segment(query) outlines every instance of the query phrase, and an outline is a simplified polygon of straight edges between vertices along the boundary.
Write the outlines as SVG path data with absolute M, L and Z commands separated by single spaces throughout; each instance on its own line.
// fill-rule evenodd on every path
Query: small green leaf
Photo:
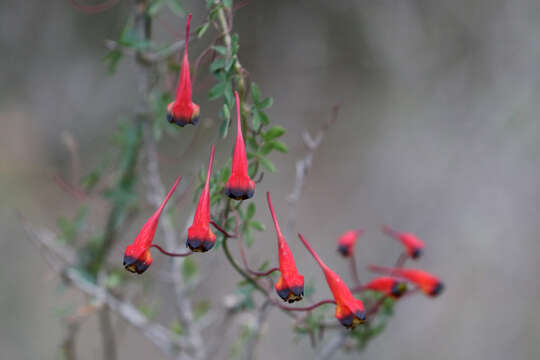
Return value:
M 262 232 L 263 230 L 264 232 L 265 228 L 264 224 L 259 221 L 255 220 L 253 220 L 249 222 L 249 225 L 258 231 Z
M 182 335 L 184 332 L 183 326 L 177 321 L 179 320 L 174 320 L 169 327 L 171 331 L 179 335 Z
M 236 61 L 236 59 L 235 57 L 231 57 L 227 59 L 225 63 L 225 70 L 228 74 L 230 72 L 233 67 Z
M 226 103 L 229 107 L 232 107 L 234 104 L 234 99 L 233 86 L 232 81 L 228 81 L 226 84 L 224 92 L 224 95 Z
M 239 47 L 239 37 L 236 33 L 231 36 L 231 56 L 233 56 L 237 54 Z
M 278 140 L 274 140 L 270 142 L 266 144 L 268 144 L 274 149 L 278 151 L 283 153 L 287 153 L 288 151 L 288 149 L 286 145 L 282 142 Z
M 108 65 L 108 69 L 111 74 L 115 73 L 117 69 L 118 64 L 122 58 L 123 57 L 123 53 L 119 50 L 110 50 L 104 58 L 104 60 Z
M 275 172 L 276 171 L 276 167 L 275 166 L 272 162 L 265 158 L 261 157 L 259 159 L 263 167 L 267 170 L 271 172 Z
M 232 8 L 233 0 L 223 0 L 223 4 L 225 7 L 229 9 Z
M 271 128 L 263 135 L 263 138 L 267 141 L 269 141 L 277 138 L 282 136 L 285 132 L 287 130 L 281 126 L 275 126 Z
M 220 54 L 225 56 L 227 52 L 227 48 L 225 46 L 215 45 L 216 46 L 212 46 L 212 50 L 213 49 Z
M 213 20 L 218 13 L 223 7 L 223 5 L 221 4 L 219 4 L 213 8 L 210 12 L 209 15 L 209 19 L 212 20 Z
M 196 264 L 195 260 L 190 257 L 186 257 L 183 263 L 182 269 L 182 273 L 183 277 L 187 280 L 189 280 L 195 276 L 198 272 L 197 264 Z
M 248 144 L 252 149 L 256 150 L 258 149 L 258 145 L 255 139 L 255 138 L 250 136 L 250 137 L 247 138 L 247 142 Z
M 210 302 L 207 300 L 204 300 L 197 302 L 194 307 L 194 316 L 195 320 L 198 320 L 202 318 L 210 309 Z
M 217 59 L 211 63 L 210 67 L 210 71 L 214 73 L 220 70 L 225 68 L 225 61 L 223 58 L 219 58 Z
M 261 96 L 260 91 L 258 86 L 254 81 L 251 86 L 251 95 L 255 103 L 259 103 L 261 99 Z
M 257 104 L 259 109 L 265 109 L 271 107 L 273 104 L 273 98 L 271 97 L 267 97 L 261 102 Z
M 251 228 L 247 227 L 249 228 L 246 228 L 244 234 L 247 247 L 251 247 L 252 246 L 254 242 L 254 238 L 252 232 L 251 233 Z
M 208 95 L 210 100 L 214 100 L 220 97 L 225 93 L 225 89 L 227 84 L 224 82 L 219 82 L 211 88 Z
M 255 109 L 252 114 L 252 124 L 254 129 L 259 129 L 260 126 L 262 121 L 261 116 L 260 117 L 261 112 Z
M 210 23 L 208 22 L 201 24 L 195 31 L 198 38 L 202 38 L 207 30 L 208 30 Z
M 252 218 L 253 218 L 254 215 L 256 211 L 256 207 L 254 203 L 252 201 L 248 206 L 245 219 L 246 221 Z
M 257 111 L 258 115 L 262 124 L 267 125 L 269 124 L 269 119 L 267 115 L 262 111 Z
M 228 134 L 229 124 L 230 126 L 230 118 L 226 118 L 221 122 L 220 129 L 220 134 L 221 138 L 226 138 Z

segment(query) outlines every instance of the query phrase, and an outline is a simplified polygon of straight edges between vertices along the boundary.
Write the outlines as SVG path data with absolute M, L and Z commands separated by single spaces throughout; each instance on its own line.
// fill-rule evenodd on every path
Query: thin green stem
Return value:
M 262 287 L 257 281 L 249 276 L 239 265 L 235 260 L 232 255 L 229 249 L 228 244 L 228 239 L 229 238 L 225 237 L 222 246 L 226 257 L 229 262 L 237 272 L 249 282 L 258 290 L 265 295 L 268 296 L 268 294 L 267 290 Z

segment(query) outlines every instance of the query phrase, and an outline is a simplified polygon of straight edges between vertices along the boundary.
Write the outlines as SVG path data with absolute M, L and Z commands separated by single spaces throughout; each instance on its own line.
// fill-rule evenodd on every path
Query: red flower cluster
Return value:
M 412 284 L 429 296 L 436 296 L 442 292 L 443 284 L 439 279 L 423 270 L 401 268 L 408 258 L 417 259 L 423 254 L 424 243 L 412 234 L 399 232 L 383 225 L 382 231 L 399 241 L 406 249 L 394 268 L 370 265 L 369 270 L 386 275 L 374 279 L 362 286 L 357 277 L 354 255 L 355 244 L 364 231 L 360 229 L 346 231 L 338 240 L 338 252 L 351 261 L 356 287 L 351 290 L 336 272 L 326 265 L 303 236 L 298 234 L 299 238 L 321 268 L 335 300 L 324 300 L 314 305 L 303 308 L 293 308 L 277 303 L 283 310 L 298 311 L 309 311 L 322 304 L 336 303 L 335 316 L 344 327 L 351 328 L 366 321 L 375 309 L 366 309 L 362 301 L 354 297 L 353 293 L 369 290 L 384 294 L 382 301 L 387 297 L 397 299 L 408 293 L 407 282 Z M 140 274 L 147 270 L 153 261 L 149 251 L 151 246 L 170 256 L 186 256 L 196 252 L 207 252 L 215 246 L 216 236 L 210 228 L 210 223 L 227 237 L 234 237 L 211 220 L 210 203 L 210 185 L 215 149 L 212 145 L 206 180 L 197 205 L 192 225 L 188 230 L 186 245 L 191 251 L 184 254 L 169 253 L 152 243 L 162 211 L 182 178 L 177 179 L 160 206 L 144 225 L 132 244 L 126 247 L 123 264 L 128 271 Z M 280 277 L 274 285 L 277 294 L 283 301 L 291 303 L 302 300 L 304 293 L 304 276 L 299 273 L 291 250 L 280 229 L 269 192 L 267 195 L 267 201 L 277 235 L 277 248 L 279 264 Z M 237 119 L 237 135 L 233 155 L 231 174 L 225 185 L 225 194 L 230 198 L 236 200 L 245 200 L 254 196 L 255 182 L 249 178 L 246 151 L 242 131 L 241 106 L 238 94 L 235 91 Z M 169 122 L 182 126 L 189 124 L 196 125 L 199 114 L 199 106 L 193 103 L 187 50 L 189 38 L 190 14 L 187 23 L 184 55 L 175 102 L 168 104 L 167 115 Z M 244 256 L 244 263 L 250 274 L 257 276 L 266 276 L 273 272 L 259 273 L 249 269 Z

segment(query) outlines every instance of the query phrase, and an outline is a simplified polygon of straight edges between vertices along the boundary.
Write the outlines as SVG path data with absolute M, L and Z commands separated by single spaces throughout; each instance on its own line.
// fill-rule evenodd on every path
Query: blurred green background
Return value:
M 298 210 L 297 230 L 302 232 L 331 266 L 346 277 L 348 268 L 335 252 L 335 239 L 346 229 L 360 226 L 367 229 L 357 248 L 361 278 L 367 278 L 364 264 L 375 263 L 391 265 L 400 249 L 377 230 L 380 223 L 415 233 L 427 243 L 425 256 L 416 264 L 443 278 L 447 288 L 439 299 L 415 297 L 399 303 L 388 330 L 368 346 L 361 358 L 394 359 L 538 359 L 540 355 L 540 255 L 539 126 L 540 2 L 534 0 L 378 1 L 270 1 L 252 0 L 235 13 L 235 30 L 240 34 L 240 61 L 265 92 L 276 100 L 269 112 L 272 121 L 287 128 L 288 155 L 272 155 L 279 172 L 266 175 L 255 197 L 259 219 L 268 225 L 249 253 L 253 259 L 264 259 L 275 250 L 275 238 L 264 202 L 263 192 L 271 190 L 279 217 L 286 218 L 286 196 L 292 191 L 296 160 L 305 153 L 300 137 L 303 128 L 315 132 L 329 116 L 332 105 L 341 104 L 340 116 L 317 153 Z M 57 217 L 73 215 L 82 205 L 55 185 L 53 175 L 70 176 L 70 158 L 60 135 L 67 130 L 78 142 L 83 173 L 101 160 L 119 119 L 132 113 L 138 99 L 134 62 L 124 59 L 114 77 L 106 73 L 104 40 L 118 37 L 132 3 L 125 1 L 107 12 L 91 16 L 72 8 L 67 1 L 27 1 L 3 0 L 0 4 L 0 168 L 0 246 L 0 359 L 59 359 L 59 342 L 62 337 L 61 315 L 82 298 L 78 291 L 64 290 L 39 253 L 26 237 L 14 211 L 18 208 L 34 224 L 55 229 Z M 216 141 L 222 163 L 230 151 L 232 140 L 217 140 L 219 102 L 207 103 L 207 85 L 195 89 L 194 101 L 201 105 L 201 124 L 161 143 L 162 165 L 168 184 L 175 175 L 195 176 L 200 163 L 206 162 L 208 144 Z M 312 359 L 314 354 L 305 340 L 295 346 L 289 318 L 274 310 L 257 352 L 260 359 Z M 212 274 L 200 288 L 200 295 L 217 299 L 227 294 L 238 279 L 218 253 L 212 260 L 202 260 Z M 119 359 L 160 358 L 157 350 L 135 331 L 119 322 Z M 318 268 L 296 238 L 289 234 L 289 243 L 305 276 L 316 281 L 318 299 L 330 294 Z M 78 345 L 81 359 L 100 359 L 101 347 L 94 318 L 84 324 Z M 184 21 L 166 13 L 155 21 L 156 38 L 168 44 L 183 33 Z M 203 1 L 183 1 L 184 7 L 193 13 L 194 27 L 201 23 L 206 14 Z M 120 260 L 124 246 L 135 236 L 135 228 L 112 253 Z M 206 45 L 205 40 L 194 42 L 189 54 L 194 58 Z M 334 359 L 358 359 L 358 354 L 339 354 Z M 234 333 L 225 338 L 232 344 Z

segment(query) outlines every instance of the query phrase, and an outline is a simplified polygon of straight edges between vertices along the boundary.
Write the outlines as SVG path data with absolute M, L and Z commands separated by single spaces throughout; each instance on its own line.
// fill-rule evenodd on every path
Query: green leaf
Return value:
M 227 52 L 227 48 L 224 46 L 216 45 L 211 47 L 213 49 L 220 54 L 225 56 Z
M 271 97 L 267 97 L 261 102 L 257 104 L 259 109 L 265 109 L 271 107 L 273 104 L 273 98 Z
M 200 319 L 210 310 L 211 306 L 209 301 L 207 300 L 202 300 L 198 302 L 197 302 L 194 307 L 194 316 L 195 320 L 199 320 Z
M 101 171 L 98 169 L 93 169 L 88 175 L 84 176 L 81 180 L 81 184 L 86 191 L 90 191 L 95 187 L 93 186 L 97 185 L 101 178 Z
M 288 149 L 286 145 L 282 142 L 278 140 L 273 140 L 273 141 L 266 143 L 263 147 L 264 149 L 264 146 L 269 146 L 272 150 L 276 150 L 283 153 L 287 153 L 288 151 Z
M 225 118 L 222 122 L 220 126 L 220 134 L 221 138 L 226 138 L 228 134 L 228 131 L 230 123 L 230 118 Z
M 179 0 L 168 0 L 168 6 L 176 16 L 181 16 L 185 14 L 185 11 Z
M 256 211 L 256 207 L 254 203 L 252 201 L 248 206 L 245 218 L 246 221 L 252 218 L 253 218 L 254 215 Z
M 119 50 L 110 50 L 104 58 L 104 60 L 107 64 L 108 66 L 108 72 L 112 74 L 116 72 L 119 63 L 123 56 L 123 53 Z
M 260 119 L 260 122 L 265 125 L 268 125 L 269 123 L 269 119 L 267 115 L 263 111 L 259 111 L 257 112 Z
M 230 72 L 234 65 L 236 61 L 236 59 L 235 57 L 231 57 L 227 59 L 225 65 L 225 70 L 228 74 Z
M 224 96 L 226 101 L 226 104 L 231 108 L 234 104 L 234 99 L 233 86 L 232 81 L 228 81 L 226 84 L 224 92 Z
M 265 228 L 264 224 L 259 221 L 255 220 L 253 220 L 249 222 L 249 225 L 258 231 L 262 232 L 263 230 L 264 232 Z
M 252 114 L 252 123 L 253 127 L 255 130 L 259 129 L 260 126 L 262 121 L 261 116 L 260 117 L 261 112 L 255 109 L 254 110 Z
M 105 285 L 108 289 L 112 289 L 116 288 L 120 284 L 122 280 L 122 276 L 118 272 L 114 272 L 110 274 L 109 274 L 106 279 L 105 281 Z
M 226 8 L 230 9 L 232 8 L 233 0 L 223 0 L 223 4 Z
M 219 82 L 211 88 L 208 95 L 210 100 L 214 100 L 222 96 L 225 92 L 226 84 L 227 86 L 226 82 Z
M 174 320 L 169 327 L 171 331 L 179 335 L 181 335 L 184 333 L 184 329 L 182 325 L 177 321 L 179 320 Z
M 193 277 L 197 275 L 198 271 L 197 265 L 195 261 L 195 260 L 190 257 L 186 257 L 183 263 L 182 270 L 182 274 L 185 279 L 188 280 L 192 279 Z
M 254 102 L 255 103 L 259 103 L 261 99 L 261 96 L 260 91 L 258 86 L 254 81 L 251 86 L 251 95 Z
M 210 11 L 209 15 L 209 19 L 212 20 L 213 20 L 218 13 L 223 7 L 223 5 L 222 4 L 218 4 Z
M 271 128 L 264 134 L 263 133 L 263 138 L 267 141 L 269 141 L 277 138 L 280 137 L 285 134 L 285 128 L 281 126 L 275 126 Z
M 214 73 L 220 70 L 225 68 L 225 61 L 223 58 L 219 58 L 217 59 L 211 63 L 210 67 L 210 71 Z
M 274 164 L 266 158 L 260 157 L 259 159 L 263 167 L 270 172 L 275 172 L 276 170 L 276 168 Z
M 247 227 L 249 228 L 246 228 L 244 234 L 247 247 L 251 247 L 252 246 L 254 242 L 254 238 L 252 232 L 251 233 L 251 228 Z
M 254 137 L 251 136 L 247 138 L 247 142 L 250 147 L 254 150 L 256 150 L 258 149 L 258 145 Z
M 195 31 L 198 38 L 202 38 L 208 29 L 210 24 L 211 23 L 208 22 L 201 24 Z
M 231 36 L 231 56 L 233 56 L 237 54 L 239 47 L 239 37 L 236 33 Z

